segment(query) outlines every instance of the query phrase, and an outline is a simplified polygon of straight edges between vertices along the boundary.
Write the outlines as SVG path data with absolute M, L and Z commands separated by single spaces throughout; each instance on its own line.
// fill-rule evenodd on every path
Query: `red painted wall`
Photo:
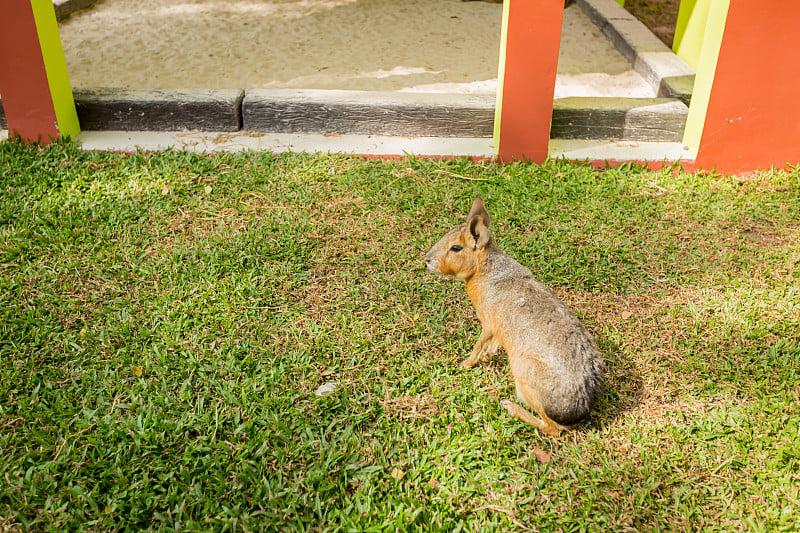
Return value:
M 800 2 L 789 0 L 766 2 L 754 0 L 731 0 L 711 91 L 706 119 L 695 164 L 699 168 L 713 168 L 726 173 L 740 173 L 773 166 L 778 167 L 800 163 Z
M 59 136 L 58 125 L 30 0 L 3 0 L 0 4 L 0 96 L 11 136 L 19 135 L 22 139 L 34 141 L 39 140 L 46 142 Z

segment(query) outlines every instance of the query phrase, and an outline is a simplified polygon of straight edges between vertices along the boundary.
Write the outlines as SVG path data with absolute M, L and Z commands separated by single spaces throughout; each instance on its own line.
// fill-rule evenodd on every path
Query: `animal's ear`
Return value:
M 481 249 L 487 246 L 491 240 L 491 234 L 488 225 L 488 213 L 485 219 L 483 214 L 478 214 L 470 217 L 467 222 L 467 227 L 473 240 L 476 249 Z
M 467 217 L 467 223 L 469 224 L 471 219 L 476 216 L 480 216 L 483 218 L 485 226 L 488 228 L 490 225 L 490 217 L 485 207 L 482 197 L 477 196 L 474 201 L 471 209 Z

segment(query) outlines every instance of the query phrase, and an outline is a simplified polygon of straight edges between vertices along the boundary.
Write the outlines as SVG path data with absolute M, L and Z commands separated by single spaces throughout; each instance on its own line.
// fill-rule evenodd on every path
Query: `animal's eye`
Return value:
M 454 245 L 449 249 L 453 252 L 460 252 L 463 248 L 462 246 L 458 245 Z

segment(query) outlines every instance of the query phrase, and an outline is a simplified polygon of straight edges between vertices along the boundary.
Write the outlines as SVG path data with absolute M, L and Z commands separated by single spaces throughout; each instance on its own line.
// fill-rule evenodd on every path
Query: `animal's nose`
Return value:
M 428 270 L 434 271 L 437 269 L 438 263 L 436 259 L 434 258 L 432 254 L 428 253 L 425 256 L 425 264 Z

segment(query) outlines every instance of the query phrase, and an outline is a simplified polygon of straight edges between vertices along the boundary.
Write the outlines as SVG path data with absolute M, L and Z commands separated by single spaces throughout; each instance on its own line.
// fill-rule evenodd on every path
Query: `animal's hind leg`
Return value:
M 546 434 L 554 437 L 558 437 L 562 431 L 566 428 L 555 422 L 542 413 L 538 413 L 543 418 L 537 418 L 524 408 L 510 400 L 503 400 L 500 403 L 508 412 L 512 416 L 534 426 L 541 431 Z
M 541 377 L 542 371 L 535 368 L 535 361 L 522 361 L 522 365 L 511 363 L 512 373 L 515 379 L 516 394 L 520 402 L 525 406 L 533 410 L 541 418 L 538 418 L 522 406 L 510 400 L 501 400 L 501 405 L 507 410 L 510 415 L 534 426 L 547 435 L 558 437 L 566 428 L 553 420 L 548 416 L 543 404 L 540 391 L 536 384 L 536 376 Z
M 510 415 L 535 426 L 542 432 L 552 436 L 558 437 L 562 431 L 566 428 L 552 420 L 547 414 L 540 401 L 539 395 L 535 389 L 528 387 L 516 380 L 515 383 L 517 396 L 522 404 L 536 412 L 542 418 L 537 418 L 526 409 L 520 405 L 508 400 L 501 401 L 501 405 L 508 411 Z

